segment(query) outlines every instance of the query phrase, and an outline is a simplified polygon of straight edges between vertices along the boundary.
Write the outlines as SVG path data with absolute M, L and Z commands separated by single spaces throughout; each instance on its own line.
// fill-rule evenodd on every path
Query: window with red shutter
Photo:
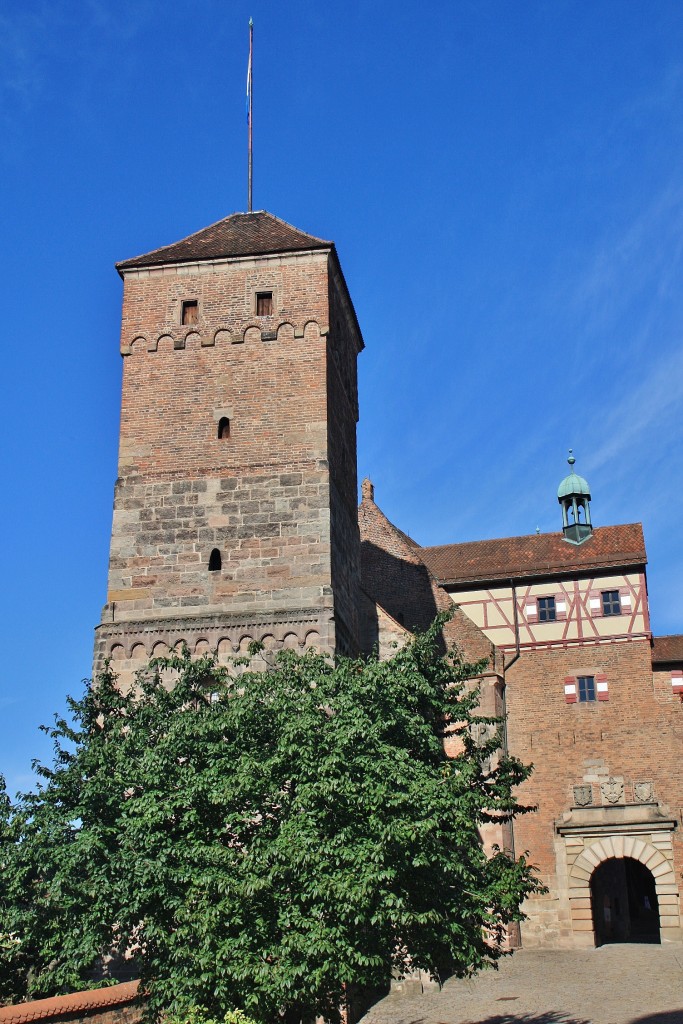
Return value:
M 577 681 L 576 677 L 565 677 L 564 682 L 565 701 L 568 703 L 573 703 L 577 702 Z
M 596 686 L 597 701 L 609 701 L 609 692 L 607 674 L 601 673 L 596 675 L 595 680 Z

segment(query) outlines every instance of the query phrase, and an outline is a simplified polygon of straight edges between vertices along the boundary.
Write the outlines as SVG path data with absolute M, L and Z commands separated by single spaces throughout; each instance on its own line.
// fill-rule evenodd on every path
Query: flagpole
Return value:
M 249 58 L 247 82 L 248 118 L 248 212 L 252 213 L 253 165 L 253 140 L 252 133 L 253 129 L 252 108 L 253 82 L 253 21 L 250 17 L 249 26 Z

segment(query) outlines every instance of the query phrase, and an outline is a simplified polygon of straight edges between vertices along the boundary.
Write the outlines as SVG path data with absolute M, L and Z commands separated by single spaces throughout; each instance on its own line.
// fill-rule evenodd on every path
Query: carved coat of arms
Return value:
M 634 783 L 634 796 L 636 801 L 640 803 L 651 803 L 653 800 L 653 784 L 648 782 Z
M 601 790 L 604 801 L 611 804 L 616 804 L 622 801 L 624 796 L 624 785 L 622 780 L 610 777 L 607 781 L 601 784 Z
M 592 788 L 588 783 L 583 785 L 577 785 L 573 787 L 574 806 L 581 807 L 589 806 L 593 803 Z

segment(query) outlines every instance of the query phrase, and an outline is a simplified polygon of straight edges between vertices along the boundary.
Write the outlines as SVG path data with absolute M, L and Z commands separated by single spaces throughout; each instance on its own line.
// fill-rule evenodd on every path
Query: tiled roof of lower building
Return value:
M 683 663 L 683 635 L 677 634 L 673 635 L 661 636 L 652 638 L 652 664 Z
M 580 545 L 569 543 L 561 532 L 425 547 L 421 549 L 421 555 L 440 584 L 463 585 L 479 582 L 548 576 L 645 565 L 646 557 L 642 524 L 633 524 L 595 528 L 591 536 Z
M 46 1021 L 68 1015 L 85 1013 L 132 1002 L 138 995 L 139 981 L 135 980 L 127 983 L 17 1004 L 0 1008 L 0 1024 L 25 1024 L 32 1021 Z
M 266 211 L 251 213 L 235 213 L 179 241 L 133 258 L 117 263 L 119 272 L 140 267 L 238 257 L 332 248 L 334 244 L 303 232 Z

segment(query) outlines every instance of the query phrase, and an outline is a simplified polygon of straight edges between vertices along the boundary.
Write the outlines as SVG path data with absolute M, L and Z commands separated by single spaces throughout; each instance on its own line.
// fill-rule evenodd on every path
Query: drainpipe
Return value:
M 513 613 L 515 644 L 515 654 L 507 664 L 503 660 L 503 683 L 502 692 L 503 714 L 503 728 L 504 748 L 507 754 L 508 748 L 507 725 L 506 690 L 506 675 L 508 671 L 512 666 L 520 657 L 520 637 L 519 620 L 517 600 L 517 592 L 513 579 L 510 579 L 510 585 L 513 603 Z
M 515 654 L 507 665 L 504 664 L 504 677 L 509 668 L 520 658 L 520 642 L 519 619 L 517 601 L 517 594 L 513 579 L 510 579 L 510 586 L 512 595 L 513 603 L 514 629 L 515 641 Z
M 510 584 L 513 603 L 513 613 L 515 644 L 515 653 L 507 664 L 503 660 L 503 678 L 502 697 L 504 751 L 508 754 L 507 715 L 506 690 L 506 673 L 520 657 L 520 635 L 516 585 L 511 577 Z M 520 926 L 518 922 L 508 924 L 508 935 L 511 948 L 521 948 L 522 944 Z M 514 821 L 510 821 L 509 828 L 510 853 L 512 860 L 516 860 Z

